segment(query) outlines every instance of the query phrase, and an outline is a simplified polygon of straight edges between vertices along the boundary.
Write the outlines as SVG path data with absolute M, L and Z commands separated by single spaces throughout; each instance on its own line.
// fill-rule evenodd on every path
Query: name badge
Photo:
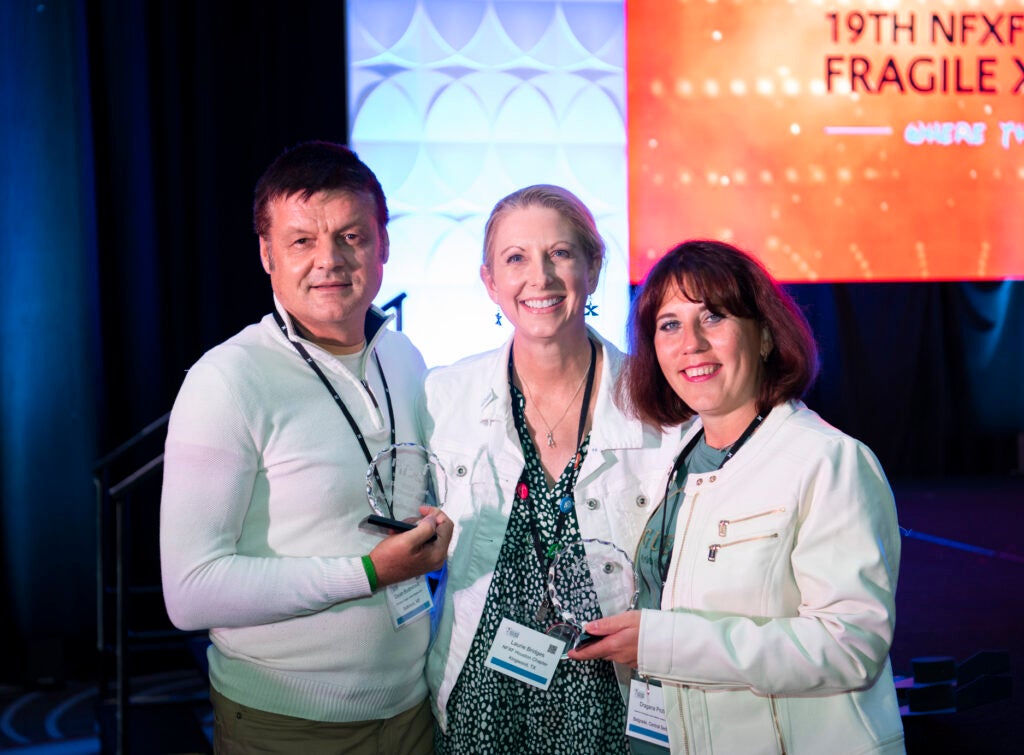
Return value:
M 639 679 L 631 679 L 627 719 L 626 734 L 636 739 L 669 748 L 669 740 L 666 713 L 664 702 L 663 688 Z
M 428 614 L 433 606 L 433 601 L 424 575 L 397 584 L 389 585 L 386 589 L 386 598 L 394 629 L 399 629 Z
M 498 672 L 544 690 L 549 687 L 565 646 L 564 642 L 517 623 L 505 617 L 499 627 L 485 662 L 486 666 Z

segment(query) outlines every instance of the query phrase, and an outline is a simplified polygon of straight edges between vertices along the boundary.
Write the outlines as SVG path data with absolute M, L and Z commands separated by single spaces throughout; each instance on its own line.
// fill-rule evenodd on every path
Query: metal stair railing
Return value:
M 135 674 L 134 656 L 139 653 L 185 649 L 189 639 L 205 636 L 206 632 L 183 632 L 172 627 L 168 618 L 165 628 L 141 629 L 134 624 L 140 616 L 135 604 L 144 596 L 154 598 L 162 595 L 160 583 L 136 584 L 133 514 L 136 506 L 158 503 L 151 496 L 141 496 L 144 486 L 159 476 L 163 465 L 163 454 L 159 453 L 116 482 L 112 482 L 116 468 L 132 463 L 133 458 L 144 453 L 144 446 L 159 443 L 162 450 L 163 433 L 169 418 L 169 412 L 148 425 L 133 437 L 99 460 L 93 468 L 97 497 L 97 647 L 99 655 L 98 690 L 101 705 L 110 703 L 113 694 L 113 716 L 112 749 L 119 755 L 129 751 L 132 708 L 141 705 L 195 704 L 203 701 L 196 694 L 132 698 L 132 680 Z M 161 605 L 159 614 L 166 619 Z

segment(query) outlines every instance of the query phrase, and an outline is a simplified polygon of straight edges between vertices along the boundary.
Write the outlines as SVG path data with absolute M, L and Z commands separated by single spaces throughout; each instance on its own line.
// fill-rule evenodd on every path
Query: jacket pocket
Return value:
M 749 522 L 756 522 L 761 519 L 776 514 L 786 513 L 786 507 L 780 507 L 774 509 L 734 518 L 728 519 L 720 519 L 718 525 L 718 536 L 723 538 L 727 536 L 730 525 L 734 525 L 745 524 Z
M 708 546 L 708 551 L 707 560 L 714 563 L 718 560 L 719 552 L 724 549 L 764 540 L 776 539 L 780 536 L 776 532 L 766 534 L 748 537 L 723 543 L 713 543 Z
M 739 511 L 730 516 L 724 516 L 717 521 L 717 537 L 722 539 L 707 543 L 707 560 L 713 564 L 726 555 L 725 551 L 748 556 L 759 552 L 755 545 L 760 542 L 778 540 L 786 525 L 786 507 L 782 506 L 749 513 Z

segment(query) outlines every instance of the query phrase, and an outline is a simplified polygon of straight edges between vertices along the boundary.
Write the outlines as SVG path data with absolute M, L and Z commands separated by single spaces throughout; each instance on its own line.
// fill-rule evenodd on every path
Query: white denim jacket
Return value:
M 502 348 L 467 358 L 451 366 L 432 370 L 426 378 L 426 408 L 421 414 L 426 440 L 446 470 L 449 485 L 444 511 L 454 521 L 455 531 L 449 550 L 447 583 L 438 632 L 427 661 L 427 675 L 438 723 L 446 730 L 446 703 L 466 659 L 478 627 L 513 504 L 514 490 L 525 464 L 513 418 L 507 375 L 510 340 Z M 624 358 L 616 348 L 591 329 L 590 336 L 603 350 L 604 354 L 588 452 L 575 487 L 576 509 L 582 537 L 610 540 L 632 555 L 651 511 L 660 497 L 682 435 L 678 427 L 664 434 L 624 415 L 612 402 L 613 385 Z
M 829 425 L 798 401 L 777 406 L 734 457 L 718 471 L 688 476 L 677 522 L 673 552 L 661 610 L 642 611 L 638 671 L 663 681 L 672 753 L 903 753 L 903 733 L 888 655 L 894 629 L 894 600 L 900 556 L 900 537 L 892 494 L 878 461 L 867 447 Z

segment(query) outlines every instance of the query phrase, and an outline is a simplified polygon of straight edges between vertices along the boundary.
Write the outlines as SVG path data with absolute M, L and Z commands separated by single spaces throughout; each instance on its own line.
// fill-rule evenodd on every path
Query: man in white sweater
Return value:
M 344 146 L 310 141 L 282 154 L 267 170 L 255 188 L 254 218 L 263 265 L 270 277 L 276 311 L 206 353 L 188 372 L 172 411 L 166 445 L 160 533 L 163 588 L 169 617 L 181 629 L 209 628 L 212 644 L 208 652 L 217 753 L 432 753 L 432 727 L 423 672 L 431 622 L 408 618 L 430 600 L 423 575 L 443 565 L 453 523 L 437 509 L 423 509 L 415 529 L 391 536 L 360 525 L 368 512 L 365 479 L 370 459 L 393 443 L 420 441 L 414 405 L 422 388 L 423 358 L 405 336 L 387 328 L 388 318 L 373 305 L 389 253 L 386 200 L 374 173 Z

